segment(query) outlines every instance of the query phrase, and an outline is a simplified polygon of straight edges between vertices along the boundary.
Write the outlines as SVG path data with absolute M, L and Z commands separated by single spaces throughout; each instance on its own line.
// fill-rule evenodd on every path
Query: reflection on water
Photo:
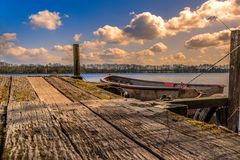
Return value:
M 112 74 L 126 77 L 142 79 L 147 80 L 160 81 L 177 82 L 181 82 L 186 83 L 198 74 L 199 73 L 124 73 L 120 74 Z M 205 74 L 204 74 L 194 81 L 191 83 L 208 84 L 222 84 L 226 85 L 225 89 L 224 90 L 224 94 L 227 95 L 228 91 L 228 84 L 229 74 L 227 73 L 207 73 Z M 106 74 L 84 74 L 82 75 L 86 80 L 94 82 L 99 82 L 99 79 Z

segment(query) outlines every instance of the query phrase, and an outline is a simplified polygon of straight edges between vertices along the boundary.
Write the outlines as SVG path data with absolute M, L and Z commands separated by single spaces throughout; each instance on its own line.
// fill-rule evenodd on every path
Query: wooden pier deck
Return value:
M 96 83 L 89 83 L 68 77 L 0 77 L 0 113 L 1 117 L 0 124 L 0 146 L 2 159 L 111 159 L 199 159 L 240 159 L 240 137 L 236 134 L 212 125 L 207 124 L 189 119 L 171 112 L 166 109 L 170 104 L 159 102 L 142 102 L 132 99 L 123 99 L 113 94 L 96 87 Z

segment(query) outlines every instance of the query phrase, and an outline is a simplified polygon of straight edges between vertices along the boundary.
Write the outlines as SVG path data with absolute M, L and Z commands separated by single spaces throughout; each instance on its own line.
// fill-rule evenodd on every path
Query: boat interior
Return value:
M 185 88 L 201 90 L 206 90 L 210 89 L 214 87 L 222 87 L 219 85 L 210 85 L 192 84 L 177 83 L 167 82 L 158 82 L 142 80 L 135 79 L 122 77 L 116 76 L 109 76 L 105 78 L 105 80 L 116 83 L 127 85 L 145 86 L 153 87 L 170 88 Z

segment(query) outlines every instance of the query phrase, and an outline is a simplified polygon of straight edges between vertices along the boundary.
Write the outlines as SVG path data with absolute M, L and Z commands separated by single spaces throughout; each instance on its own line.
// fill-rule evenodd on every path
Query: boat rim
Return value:
M 184 84 L 186 83 L 181 83 L 167 82 L 155 81 L 139 79 L 132 78 L 119 76 L 113 75 L 107 75 L 100 78 L 100 80 L 101 82 L 110 83 L 114 85 L 126 88 L 131 88 L 142 89 L 146 89 L 157 90 L 161 89 L 170 90 L 180 90 L 178 89 L 185 90 L 190 90 L 193 88 L 189 88 L 173 87 L 166 87 L 150 86 L 133 85 L 130 85 L 122 83 L 113 82 L 106 80 L 109 77 L 115 77 L 124 78 L 126 79 L 139 81 L 153 83 L 167 83 L 179 85 Z M 206 87 L 225 87 L 225 85 L 217 84 L 186 84 L 189 85 L 199 86 Z

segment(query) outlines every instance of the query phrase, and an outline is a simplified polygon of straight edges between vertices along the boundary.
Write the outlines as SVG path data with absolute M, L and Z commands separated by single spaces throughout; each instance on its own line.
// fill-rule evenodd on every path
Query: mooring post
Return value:
M 240 129 L 240 122 L 239 124 L 240 116 L 240 71 L 240 48 L 230 54 L 230 66 L 229 85 L 229 106 L 227 116 L 227 122 L 228 128 L 234 131 L 239 133 Z M 240 45 L 240 30 L 235 30 L 231 32 L 231 38 L 230 51 L 234 50 L 234 49 Z
M 79 44 L 73 44 L 73 59 L 74 67 L 73 65 L 74 69 L 73 67 L 74 73 L 74 77 L 80 77 L 80 66 L 79 51 Z

